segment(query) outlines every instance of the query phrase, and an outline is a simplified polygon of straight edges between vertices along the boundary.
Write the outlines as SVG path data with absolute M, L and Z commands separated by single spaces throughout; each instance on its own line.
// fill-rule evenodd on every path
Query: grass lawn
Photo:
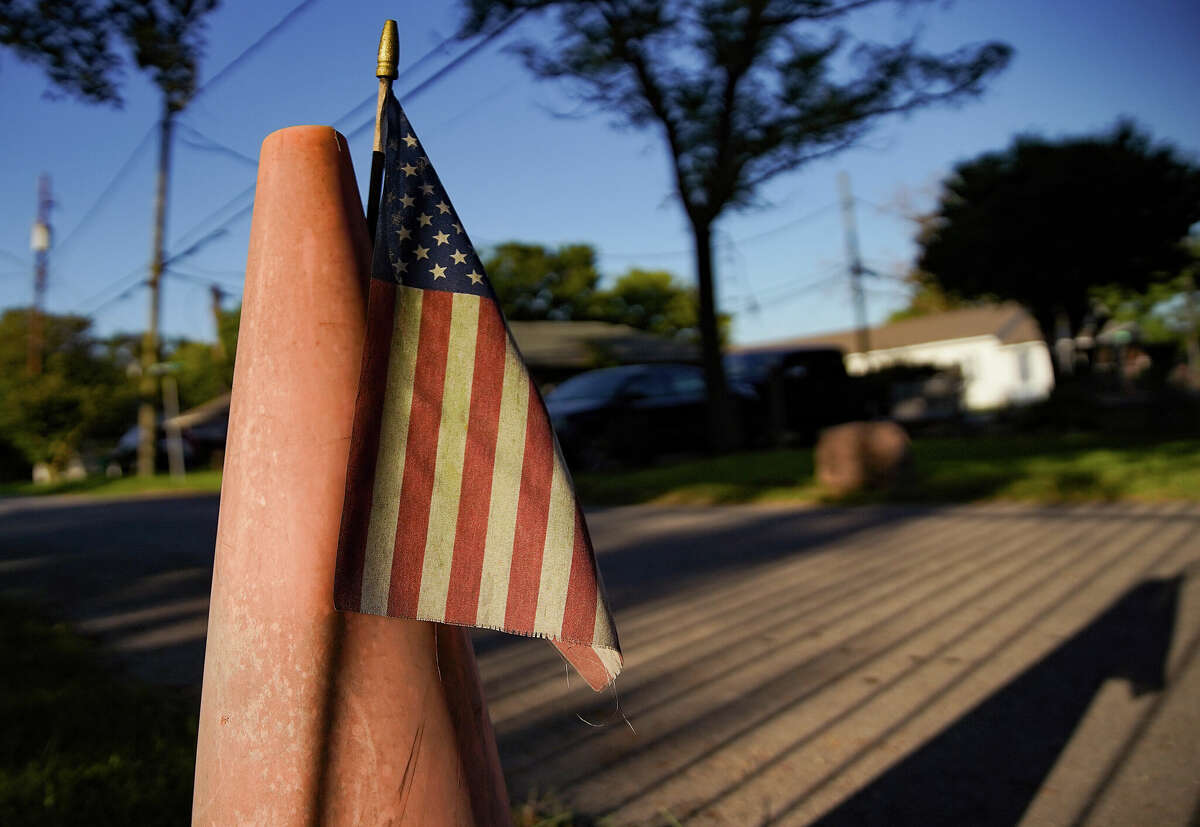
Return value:
M 41 615 L 36 609 L 0 599 L 0 668 L 6 677 L 0 683 L 0 824 L 27 827 L 109 827 L 173 825 L 186 824 L 190 818 L 199 703 L 194 693 L 143 684 L 129 677 L 105 657 L 94 642 Z M 513 802 L 513 820 L 516 827 L 582 827 L 597 823 L 562 806 L 554 796 L 544 794 Z
M 1047 502 L 1139 500 L 1200 500 L 1200 438 L 1165 441 L 1083 435 L 1057 437 L 1008 435 L 967 438 L 930 438 L 913 441 L 914 475 L 891 492 L 862 494 L 841 502 L 964 502 L 999 499 Z M 755 452 L 694 459 L 643 469 L 579 474 L 574 478 L 583 502 L 596 505 L 647 503 L 670 504 L 709 504 L 766 502 L 837 502 L 814 481 L 811 449 Z M 222 475 L 216 471 L 197 471 L 178 481 L 164 474 L 148 479 L 131 476 L 112 480 L 99 478 L 45 485 L 22 483 L 0 485 L 0 496 L 71 494 L 106 496 L 170 491 L 219 493 Z
M 0 683 L 0 825 L 162 825 L 187 823 L 190 811 L 198 701 L 178 691 L 141 685 L 123 677 L 106 662 L 92 642 L 22 606 L 0 602 L 0 669 L 6 675 Z
M 851 501 L 962 502 L 996 499 L 1047 502 L 1135 500 L 1200 500 L 1200 438 L 1165 442 L 1078 435 L 1061 437 L 1021 436 L 921 439 L 913 442 L 914 474 L 890 493 L 858 495 Z M 692 504 L 767 502 L 835 502 L 814 481 L 811 449 L 736 454 L 638 470 L 577 475 L 576 484 L 583 501 L 596 504 L 629 504 L 633 503 Z
M 55 494 L 77 494 L 98 496 L 125 495 L 169 491 L 192 492 L 219 492 L 221 483 L 221 472 L 213 470 L 188 472 L 181 480 L 165 474 L 144 478 L 133 475 L 114 479 L 98 476 L 76 481 L 69 481 L 47 484 L 37 484 L 30 482 L 0 484 L 0 496 L 31 496 Z

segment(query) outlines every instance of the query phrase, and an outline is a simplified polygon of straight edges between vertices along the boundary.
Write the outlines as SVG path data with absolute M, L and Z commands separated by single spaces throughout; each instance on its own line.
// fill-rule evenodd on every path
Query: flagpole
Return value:
M 369 237 L 373 248 L 375 239 L 383 174 L 384 154 L 382 131 L 386 103 L 393 81 L 398 75 L 398 28 L 395 19 L 386 20 L 381 33 L 377 56 L 377 76 L 379 83 L 366 215 Z

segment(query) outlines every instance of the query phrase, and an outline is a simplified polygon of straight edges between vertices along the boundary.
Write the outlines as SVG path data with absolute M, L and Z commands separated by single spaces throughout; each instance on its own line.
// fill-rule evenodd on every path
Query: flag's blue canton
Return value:
M 494 297 L 484 269 L 439 179 L 396 98 L 389 94 L 384 130 L 385 152 L 385 173 L 372 269 L 372 276 L 414 287 Z

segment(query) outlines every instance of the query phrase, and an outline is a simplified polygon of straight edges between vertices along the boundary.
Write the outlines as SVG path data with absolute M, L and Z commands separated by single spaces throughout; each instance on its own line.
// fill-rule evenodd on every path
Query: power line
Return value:
M 286 13 L 282 18 L 210 78 L 198 87 L 190 99 L 194 101 L 208 91 L 235 70 L 255 52 L 287 26 L 300 14 L 318 0 L 303 0 L 299 4 Z
M 0 249 L 0 255 L 24 267 L 28 268 L 31 264 L 28 260 L 24 259 L 17 255 L 6 250 Z
M 156 120 L 147 131 L 101 192 L 85 212 L 83 216 L 56 247 L 56 253 L 60 254 L 94 216 L 132 166 L 134 162 L 141 157 L 144 146 L 159 127 L 161 120 Z M 193 101 L 230 73 L 253 53 L 289 23 L 301 12 L 318 0 L 303 0 L 255 41 L 196 90 L 192 97 Z
M 797 218 L 768 230 L 749 236 L 738 239 L 738 243 L 745 243 L 761 239 L 809 222 L 816 219 L 838 206 L 838 202 L 834 201 Z
M 145 146 L 158 128 L 161 122 L 156 120 L 149 128 L 97 197 L 91 204 L 79 220 L 56 247 L 56 254 L 61 255 L 63 251 L 97 213 L 104 202 L 108 200 L 120 181 L 125 177 L 135 162 L 141 158 Z
M 246 188 L 204 217 L 181 236 L 171 247 L 175 248 L 186 245 L 182 251 L 169 255 L 167 261 L 174 261 L 197 252 L 203 245 L 225 234 L 226 229 L 235 222 L 251 212 L 253 208 L 253 200 L 223 220 L 207 233 L 199 234 L 201 229 L 231 207 L 248 196 L 253 196 L 256 188 L 256 183 Z
M 240 269 L 219 269 L 209 268 L 193 263 L 189 263 L 189 269 L 205 275 L 209 275 L 219 277 L 232 278 L 236 280 L 244 278 L 244 268 Z
M 97 305 L 84 313 L 84 315 L 93 317 L 117 302 L 124 300 L 132 296 L 135 291 L 148 286 L 148 281 L 141 280 L 124 288 L 122 291 Z M 138 273 L 139 277 L 144 274 Z
M 173 277 L 192 283 L 208 287 L 215 285 L 240 290 L 244 288 L 242 283 L 210 276 L 203 276 L 190 273 L 173 268 L 168 268 L 167 274 Z
M 773 293 L 768 296 L 760 296 L 760 303 L 775 305 L 785 304 L 817 290 L 832 286 L 840 280 L 840 274 L 822 278 Z M 748 305 L 734 306 L 730 309 L 737 311 L 749 309 Z
M 167 258 L 168 263 L 197 252 L 204 244 L 223 235 L 226 229 L 252 211 L 253 201 L 227 217 L 206 233 L 198 235 L 203 227 L 244 198 L 254 193 L 256 184 L 251 185 L 208 214 L 182 235 L 174 246 L 188 244 L 184 250 Z M 437 71 L 404 94 L 403 98 L 408 99 L 428 89 L 434 82 L 443 77 L 512 26 L 523 16 L 524 12 L 518 12 Z M 402 77 L 412 73 L 417 67 L 437 54 L 456 38 L 447 37 L 400 72 Z M 375 92 L 337 119 L 334 124 L 345 120 L 365 105 L 377 100 Z M 270 34 L 277 30 L 277 25 L 236 58 L 233 62 L 242 62 L 249 52 L 260 46 Z M 101 290 L 98 296 L 104 295 L 128 278 L 127 274 Z M 315 0 L 306 0 L 287 14 L 293 15 Z M 223 69 L 201 89 L 209 88 L 215 80 L 227 70 Z M 360 126 L 346 137 L 351 137 L 357 132 L 362 130 Z M 145 269 L 139 266 L 137 273 Z M 373 124 L 374 113 L 369 123 Z
M 141 278 L 146 275 L 148 268 L 144 265 L 140 265 L 109 283 L 85 300 L 79 303 L 80 311 L 83 315 L 90 315 L 94 310 L 85 309 L 106 296 L 114 289 L 124 289 L 130 285 L 124 284 L 132 278 Z
M 526 14 L 524 10 L 515 13 L 431 75 L 398 97 L 403 102 L 407 103 L 429 89 L 435 83 L 486 47 L 520 20 Z M 347 139 L 352 139 L 362 132 L 374 125 L 374 113 L 371 118 L 358 126 L 346 135 Z
M 912 213 L 907 213 L 897 208 L 882 205 L 872 201 L 855 196 L 853 200 L 871 208 L 877 212 L 886 214 L 899 219 L 902 219 L 908 222 L 918 222 L 918 216 Z
M 844 270 L 844 264 L 833 262 L 825 265 L 809 273 L 810 281 L 818 279 L 840 278 Z M 783 280 L 777 281 L 759 288 L 760 292 L 769 293 L 782 290 L 786 291 L 796 287 L 796 281 L 793 276 Z
M 431 75 L 400 96 L 407 101 L 426 90 L 436 81 L 457 67 L 513 25 L 525 12 L 519 12 L 506 21 Z M 172 256 L 170 260 L 176 260 L 182 256 L 196 251 L 198 247 L 222 234 L 225 229 L 253 210 L 252 202 L 221 222 L 203 238 L 193 240 L 188 250 Z M 184 234 L 184 238 L 190 237 L 200 227 L 244 197 L 253 193 L 256 185 L 251 185 L 200 221 L 193 229 Z M 442 42 L 420 57 L 401 72 L 401 77 L 411 74 L 417 66 L 438 53 L 452 38 L 446 38 Z M 346 135 L 348 140 L 353 138 L 360 132 L 374 124 L 375 116 L 373 112 L 369 119 Z M 361 102 L 337 120 L 342 121 L 362 107 Z M 363 101 L 369 103 L 378 99 L 375 92 Z
M 177 120 L 177 124 L 191 136 L 191 140 L 181 139 L 184 144 L 190 147 L 201 151 L 212 152 L 225 155 L 246 164 L 257 167 L 257 159 L 251 157 L 228 145 L 214 139 L 181 120 Z
M 733 244 L 744 244 L 761 239 L 812 221 L 818 218 L 838 206 L 838 202 L 834 201 L 797 218 L 758 233 L 736 239 L 728 238 Z M 641 258 L 655 258 L 670 257 L 694 254 L 694 249 L 685 249 L 666 251 L 634 253 L 620 253 L 602 252 L 603 257 L 628 259 Z
M 457 38 L 451 36 L 444 39 L 401 70 L 396 80 L 407 76 L 428 60 L 440 53 L 445 47 Z M 377 92 L 372 92 L 349 110 L 332 122 L 333 127 L 340 130 L 342 125 L 347 121 L 356 117 L 360 110 L 377 102 Z

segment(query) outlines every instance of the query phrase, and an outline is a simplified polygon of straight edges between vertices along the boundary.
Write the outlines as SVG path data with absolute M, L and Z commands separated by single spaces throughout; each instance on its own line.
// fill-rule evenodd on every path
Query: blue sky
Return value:
M 1017 50 L 1012 64 L 979 99 L 882 123 L 860 147 L 773 181 L 762 193 L 763 207 L 723 218 L 718 229 L 718 302 L 735 313 L 734 338 L 752 342 L 845 328 L 852 323 L 835 177 L 843 169 L 853 180 L 863 260 L 878 273 L 900 275 L 913 258 L 912 227 L 899 213 L 931 205 L 939 179 L 958 161 L 1007 144 L 1015 133 L 1033 131 L 1055 136 L 1101 130 L 1125 114 L 1194 157 L 1200 152 L 1199 53 L 1200 5 L 1191 0 L 961 0 L 929 3 L 906 13 L 874 11 L 860 20 L 859 32 L 891 40 L 919 27 L 926 47 L 940 50 L 991 39 L 1005 40 Z M 685 221 L 672 197 L 664 147 L 657 132 L 614 129 L 605 113 L 580 113 L 563 87 L 535 81 L 503 45 L 518 36 L 548 37 L 548 25 L 529 19 L 405 105 L 471 236 L 479 246 L 511 239 L 551 244 L 586 242 L 596 245 L 606 279 L 632 266 L 670 270 L 690 282 L 693 264 Z M 146 320 L 146 291 L 137 287 L 148 259 L 156 141 L 146 137 L 159 112 L 158 96 L 142 74 L 130 69 L 124 85 L 127 105 L 121 110 L 47 98 L 42 73 L 0 52 L 0 119 L 6 126 L 0 169 L 0 306 L 27 305 L 32 295 L 28 242 L 39 171 L 51 174 L 56 202 L 48 307 L 55 312 L 94 312 L 99 331 L 140 330 Z M 290 124 L 331 123 L 374 94 L 375 45 L 384 18 L 400 21 L 402 68 L 454 32 L 454 4 L 312 1 L 264 47 L 205 91 L 185 113 L 176 145 L 168 220 L 168 253 L 181 251 L 223 217 L 251 203 L 249 194 L 206 224 L 203 220 L 253 184 L 258 146 L 267 133 Z M 164 285 L 164 333 L 212 338 L 206 285 L 217 282 L 238 300 L 250 223 L 247 213 L 223 235 L 180 263 Z M 298 0 L 262 0 L 253 4 L 226 2 L 211 16 L 201 78 L 207 80 L 295 6 Z M 369 104 L 338 125 L 349 134 L 360 183 L 369 165 L 371 108 Z M 868 283 L 868 313 L 874 322 L 906 303 L 902 284 L 885 276 Z M 396 86 L 402 93 L 463 48 L 453 44 Z M 204 148 L 201 135 L 237 150 L 244 158 Z M 127 158 L 130 163 L 114 187 L 84 219 Z

